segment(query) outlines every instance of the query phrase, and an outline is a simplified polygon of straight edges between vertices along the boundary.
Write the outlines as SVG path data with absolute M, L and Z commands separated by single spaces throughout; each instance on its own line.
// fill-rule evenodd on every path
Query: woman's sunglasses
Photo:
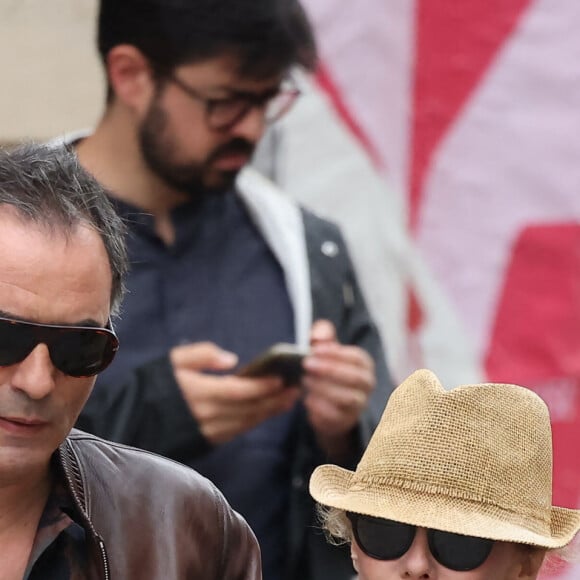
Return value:
M 23 361 L 39 343 L 46 344 L 53 364 L 57 369 L 68 375 L 75 377 L 87 377 L 95 375 L 104 370 L 112 361 L 118 349 L 119 342 L 113 331 L 105 328 L 54 325 L 17 321 L 0 317 L 0 366 L 9 366 Z
M 348 516 L 352 524 L 353 533 L 357 543 L 363 552 L 375 560 L 394 560 L 403 556 L 410 548 L 414 540 L 416 532 L 416 527 L 411 525 L 381 518 L 349 513 Z M 494 542 L 491 540 L 451 533 L 432 529 L 428 529 L 427 534 L 429 549 L 437 562 L 446 568 L 456 571 L 471 571 L 481 566 L 490 554 Z

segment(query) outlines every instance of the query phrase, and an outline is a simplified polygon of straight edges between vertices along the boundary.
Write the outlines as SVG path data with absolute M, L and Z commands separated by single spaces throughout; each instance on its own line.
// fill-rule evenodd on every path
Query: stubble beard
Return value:
M 233 187 L 240 170 L 220 171 L 211 170 L 212 163 L 221 156 L 228 153 L 242 153 L 251 157 L 255 149 L 255 145 L 243 139 L 233 139 L 210 153 L 204 162 L 198 163 L 179 164 L 172 161 L 172 155 L 176 148 L 175 142 L 167 137 L 169 122 L 167 114 L 159 104 L 159 99 L 155 98 L 139 128 L 138 138 L 141 153 L 148 169 L 173 189 L 186 194 L 193 199 L 207 193 L 224 193 L 230 191 Z

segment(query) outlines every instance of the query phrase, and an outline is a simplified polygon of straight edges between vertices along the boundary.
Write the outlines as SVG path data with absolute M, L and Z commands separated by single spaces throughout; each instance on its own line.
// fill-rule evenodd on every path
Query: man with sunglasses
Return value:
M 100 379 L 79 423 L 82 429 L 156 452 L 191 466 L 210 478 L 250 523 L 262 546 L 265 580 L 347 578 L 353 573 L 348 557 L 340 560 L 312 530 L 313 505 L 305 485 L 314 466 L 330 458 L 348 465 L 356 461 L 383 408 L 390 386 L 379 337 L 365 307 L 342 236 L 335 226 L 300 208 L 267 180 L 246 167 L 266 127 L 286 112 L 298 95 L 291 72 L 296 65 L 312 68 L 316 59 L 313 33 L 297 0 L 101 0 L 98 43 L 110 87 L 106 111 L 93 133 L 73 140 L 81 164 L 105 184 L 129 228 L 129 289 L 117 330 L 124 349 Z M 282 377 L 242 378 L 237 371 L 275 343 L 295 343 L 312 351 L 304 363 L 305 376 L 300 385 L 285 386 Z
M 0 578 L 8 580 L 72 580 L 117 578 L 127 580 L 182 580 L 189 578 L 260 580 L 259 546 L 246 523 L 230 508 L 216 488 L 192 470 L 146 452 L 103 441 L 89 434 L 71 430 L 93 387 L 96 375 L 111 363 L 119 345 L 110 321 L 119 306 L 127 264 L 124 242 L 125 229 L 100 186 L 79 165 L 74 154 L 61 147 L 29 146 L 9 152 L 0 151 Z
M 323 507 L 321 514 L 324 527 L 335 543 L 350 543 L 352 558 L 361 580 L 536 580 L 547 552 L 567 546 L 580 529 L 580 511 L 552 506 L 552 442 L 549 412 L 544 402 L 533 392 L 523 387 L 507 384 L 464 385 L 446 392 L 433 372 L 422 370 L 416 372 L 394 391 L 378 426 L 356 470 L 350 471 L 331 464 L 317 467 L 310 481 L 310 493 Z

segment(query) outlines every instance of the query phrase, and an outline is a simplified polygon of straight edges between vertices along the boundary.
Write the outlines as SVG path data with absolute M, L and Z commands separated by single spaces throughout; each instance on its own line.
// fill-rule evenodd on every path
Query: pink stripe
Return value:
M 417 61 L 414 96 L 414 113 L 412 141 L 413 156 L 411 170 L 410 205 L 410 219 L 412 227 L 416 227 L 421 205 L 424 182 L 435 150 L 494 58 L 495 54 L 509 37 L 531 0 L 488 0 L 484 2 L 459 2 L 455 0 L 431 0 L 418 3 Z

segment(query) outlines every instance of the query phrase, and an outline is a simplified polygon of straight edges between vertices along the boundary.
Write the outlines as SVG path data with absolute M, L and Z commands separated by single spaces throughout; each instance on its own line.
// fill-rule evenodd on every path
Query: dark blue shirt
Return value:
M 62 480 L 60 469 L 53 465 L 53 486 L 39 523 L 25 574 L 23 580 L 83 580 L 89 577 L 87 569 L 87 547 L 84 528 L 71 517 L 74 511 L 72 500 Z
M 153 218 L 124 203 L 115 202 L 121 215 L 128 221 L 130 232 L 128 243 L 131 268 L 127 281 L 129 293 L 123 304 L 121 318 L 116 327 L 121 346 L 113 365 L 98 379 L 104 384 L 120 384 L 132 369 L 161 356 L 176 345 L 208 340 L 237 354 L 242 365 L 276 342 L 294 342 L 294 317 L 282 269 L 248 215 L 240 199 L 233 193 L 213 195 L 178 207 L 171 213 L 176 235 L 174 244 L 168 248 L 153 231 Z M 280 580 L 285 557 L 287 518 L 290 483 L 290 463 L 289 459 L 294 411 L 272 419 L 231 442 L 215 449 L 200 459 L 193 459 L 188 463 L 210 479 L 220 488 L 233 507 L 245 516 L 261 544 L 266 580 Z

